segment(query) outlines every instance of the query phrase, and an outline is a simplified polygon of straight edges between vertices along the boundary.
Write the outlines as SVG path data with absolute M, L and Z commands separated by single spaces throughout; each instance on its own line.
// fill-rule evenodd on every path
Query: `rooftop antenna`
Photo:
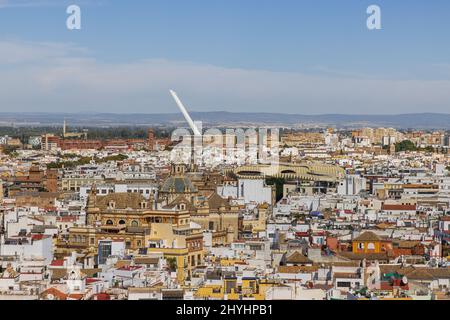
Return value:
M 64 118 L 63 125 L 63 136 L 65 139 L 66 135 L 66 124 L 67 126 L 66 122 L 66 118 Z
M 190 127 L 194 133 L 195 136 L 201 136 L 201 133 L 197 127 L 194 123 L 192 119 L 188 113 L 186 109 L 179 98 L 178 97 L 175 91 L 171 90 L 170 91 L 170 92 L 181 112 L 182 112 L 185 119 L 188 123 Z

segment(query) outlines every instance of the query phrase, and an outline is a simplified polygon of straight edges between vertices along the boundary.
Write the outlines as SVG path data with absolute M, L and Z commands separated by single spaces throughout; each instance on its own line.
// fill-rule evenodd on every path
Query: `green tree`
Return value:
M 266 183 L 269 185 L 275 185 L 276 193 L 276 201 L 278 201 L 282 199 L 283 195 L 283 186 L 285 182 L 285 179 L 283 178 L 278 178 L 268 177 L 270 178 L 266 178 Z
M 3 152 L 4 154 L 9 156 L 13 158 L 17 157 L 18 156 L 17 149 L 18 151 L 18 147 L 14 146 L 5 145 L 4 147 L 3 145 Z
M 413 142 L 409 140 L 405 140 L 401 142 L 395 144 L 395 148 L 396 152 L 407 151 L 416 151 L 417 149 L 417 148 Z
M 434 148 L 432 146 L 428 146 L 423 149 L 423 150 L 427 152 L 434 152 Z
M 169 267 L 169 270 L 172 272 L 176 271 L 177 267 L 177 265 L 176 258 L 172 257 L 169 257 L 166 259 Z

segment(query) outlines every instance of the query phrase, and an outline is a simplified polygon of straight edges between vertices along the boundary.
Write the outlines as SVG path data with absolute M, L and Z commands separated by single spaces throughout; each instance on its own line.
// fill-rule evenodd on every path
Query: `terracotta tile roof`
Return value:
M 278 272 L 281 273 L 309 273 L 314 272 L 318 270 L 318 266 L 279 266 L 278 268 Z
M 415 280 L 426 280 L 430 281 L 436 279 L 450 279 L 450 267 L 444 268 L 439 268 L 417 267 L 410 266 L 406 267 L 402 267 L 401 265 L 380 265 L 380 271 L 382 275 L 395 272 L 401 275 L 405 275 L 408 279 Z
M 178 197 L 174 199 L 171 203 L 165 206 L 164 205 L 164 209 L 169 209 L 174 208 L 179 205 L 181 204 L 185 204 L 186 206 L 186 210 L 193 210 L 194 208 L 188 199 L 183 195 L 179 195 Z
M 138 193 L 130 193 L 126 192 L 124 193 L 111 193 L 107 195 L 103 196 L 96 195 L 96 199 L 95 206 L 103 210 L 107 210 L 111 201 L 115 202 L 115 209 L 122 209 L 131 208 L 137 210 L 141 210 L 141 202 L 148 202 L 142 194 Z
M 286 263 L 290 263 L 294 264 L 298 263 L 299 264 L 305 264 L 307 263 L 312 264 L 313 262 L 298 251 L 296 251 L 290 255 L 286 260 Z
M 345 267 L 359 267 L 361 262 L 353 260 L 348 260 L 350 261 L 337 261 L 321 263 L 319 263 L 325 267 L 334 267 L 332 266 L 338 267 L 336 266 Z
M 330 285 L 324 284 L 314 284 L 313 288 L 317 289 L 328 290 L 332 288 L 333 288 L 333 286 L 331 283 Z
M 138 270 L 144 268 L 141 266 L 136 266 L 126 265 L 128 266 L 123 266 L 119 268 L 118 269 L 118 270 L 125 271 L 133 271 Z
M 360 275 L 356 273 L 344 272 L 335 272 L 333 275 L 334 279 L 339 278 L 356 279 L 360 279 L 361 277 Z
M 435 278 L 441 278 L 450 279 L 450 268 L 446 267 L 448 268 L 444 268 L 430 269 L 427 271 Z
M 403 211 L 407 210 L 414 211 L 416 210 L 416 205 L 388 205 L 386 204 L 382 206 L 382 210 L 399 210 Z
M 404 275 L 405 273 L 410 272 L 415 269 L 412 267 L 402 267 L 401 265 L 387 264 L 385 265 L 380 265 L 380 271 L 381 275 L 387 274 L 390 273 L 396 273 Z
M 95 297 L 96 300 L 111 300 L 111 296 L 109 294 L 105 293 L 98 293 L 100 294 L 96 294 Z
M 56 220 L 60 222 L 73 222 L 77 220 L 79 218 L 76 216 L 63 216 L 61 217 L 57 217 Z
M 149 257 L 138 257 L 134 259 L 135 264 L 158 264 L 159 260 L 159 258 Z
M 32 240 L 41 240 L 48 237 L 48 236 L 41 234 L 35 234 L 31 236 Z
M 131 265 L 131 260 L 118 260 L 115 264 L 114 266 L 117 268 L 120 268 L 124 266 L 128 266 Z
M 90 284 L 92 283 L 99 282 L 102 280 L 95 278 L 87 278 L 86 280 L 86 284 Z
M 56 269 L 52 269 L 51 280 L 59 280 L 64 278 L 67 274 L 67 269 L 65 268 L 60 268 Z M 81 269 L 82 274 L 86 275 L 88 277 L 93 277 L 99 273 L 100 271 L 101 273 L 101 269 L 95 268 L 91 269 Z
M 373 232 L 369 231 L 366 231 L 362 233 L 357 237 L 352 240 L 356 241 L 381 241 L 382 239 L 382 238 Z
M 363 260 L 365 259 L 371 261 L 379 260 L 380 261 L 388 261 L 389 259 L 387 253 L 363 253 L 343 252 L 339 252 L 338 256 L 339 255 L 345 258 L 347 258 L 351 260 Z
M 388 291 L 393 291 L 395 287 L 399 287 L 404 290 L 409 290 L 409 286 L 408 284 L 402 285 L 396 285 L 392 284 L 388 281 L 383 281 L 381 282 L 380 283 L 380 288 L 378 289 L 374 289 L 375 291 L 379 290 Z
M 62 259 L 56 259 L 52 261 L 50 265 L 51 266 L 63 266 L 64 264 L 64 260 Z
M 52 295 L 58 300 L 66 300 L 67 298 L 67 294 L 53 287 L 51 287 L 42 292 L 40 296 L 46 298 L 49 296 L 47 295 Z
M 375 227 L 379 229 L 384 229 L 395 228 L 395 225 L 394 224 L 384 223 L 379 223 L 381 224 L 377 224 Z
M 420 241 L 416 241 L 402 240 L 397 240 L 393 241 L 393 244 L 399 248 L 413 248 L 419 245 L 420 245 Z
M 434 278 L 432 274 L 425 269 L 419 268 L 421 269 L 416 269 L 407 274 L 406 275 L 408 279 L 413 280 L 433 280 Z
M 221 196 L 214 192 L 211 196 L 208 197 L 208 204 L 211 209 L 218 209 L 223 206 L 224 207 L 229 207 L 229 203 L 228 200 L 225 199 L 221 197 Z

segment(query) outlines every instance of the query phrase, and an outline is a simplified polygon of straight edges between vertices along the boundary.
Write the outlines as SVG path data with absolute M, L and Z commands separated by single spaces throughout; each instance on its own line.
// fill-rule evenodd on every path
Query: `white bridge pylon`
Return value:
M 170 90 L 170 93 L 174 99 L 181 112 L 182 112 L 185 119 L 189 125 L 192 130 L 194 134 L 194 136 L 200 136 L 202 135 L 200 131 L 194 123 L 192 119 L 188 113 L 186 109 L 179 98 L 176 92 L 172 90 Z

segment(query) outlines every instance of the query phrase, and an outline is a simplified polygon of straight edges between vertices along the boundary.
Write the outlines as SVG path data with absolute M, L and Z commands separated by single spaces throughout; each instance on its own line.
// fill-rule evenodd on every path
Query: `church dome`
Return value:
M 187 177 L 181 176 L 172 176 L 168 178 L 167 178 L 163 184 L 161 188 L 161 192 L 170 193 L 193 193 L 197 192 L 197 190 L 192 183 Z

